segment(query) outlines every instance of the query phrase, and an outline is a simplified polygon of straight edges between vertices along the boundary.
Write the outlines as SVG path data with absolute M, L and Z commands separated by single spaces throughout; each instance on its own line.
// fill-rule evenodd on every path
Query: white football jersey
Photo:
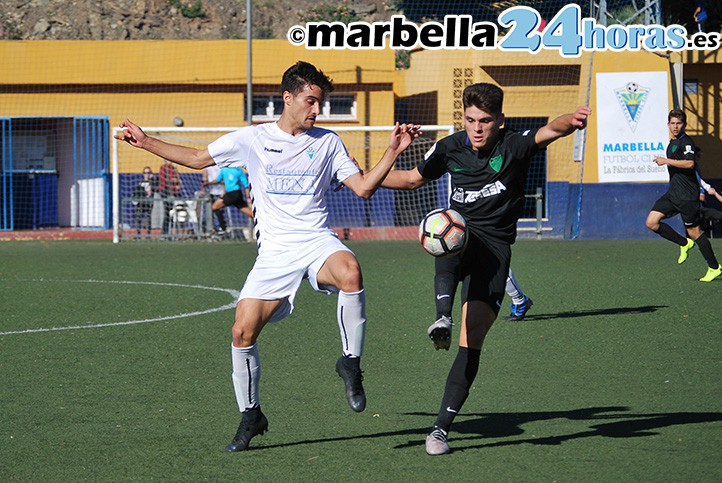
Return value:
M 210 194 L 216 196 L 220 196 L 224 195 L 225 191 L 223 184 L 219 183 L 215 184 L 208 185 L 208 190 Z M 206 168 L 207 173 L 208 181 L 216 181 L 220 172 L 220 168 L 217 165 Z
M 246 168 L 249 176 L 260 251 L 264 249 L 285 249 L 314 238 L 320 233 L 333 233 L 328 223 L 328 210 L 326 194 L 334 181 L 341 182 L 359 171 L 336 133 L 326 129 L 315 127 L 301 134 L 294 136 L 282 130 L 274 122 L 244 128 L 221 137 L 209 145 L 208 149 L 216 164 L 221 167 L 229 166 Z

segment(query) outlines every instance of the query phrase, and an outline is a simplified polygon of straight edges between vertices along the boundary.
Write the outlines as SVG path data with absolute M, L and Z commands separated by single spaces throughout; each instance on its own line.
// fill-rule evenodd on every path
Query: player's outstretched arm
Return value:
M 180 165 L 199 170 L 213 165 L 214 162 L 207 149 L 197 149 L 179 145 L 171 144 L 147 135 L 140 127 L 129 120 L 125 120 L 119 126 L 124 129 L 113 137 L 121 141 L 124 141 L 133 146 L 144 150 Z
M 409 124 L 400 124 L 397 122 L 394 127 L 387 147 L 381 159 L 376 166 L 368 172 L 355 174 L 346 179 L 343 183 L 359 196 L 366 199 L 370 198 L 382 183 L 393 166 L 398 157 L 421 133 L 419 125 Z
M 686 169 L 692 169 L 695 165 L 695 161 L 692 159 L 685 159 L 679 160 L 671 159 L 660 156 L 655 156 L 654 161 L 658 166 L 662 166 L 667 165 L 679 168 Z
M 398 169 L 390 171 L 380 186 L 386 188 L 400 190 L 415 190 L 432 180 L 430 180 L 423 177 L 416 166 L 414 168 L 407 170 L 400 170 Z
M 579 129 L 585 129 L 588 117 L 591 115 L 591 109 L 587 106 L 581 106 L 573 113 L 561 115 L 550 122 L 538 130 L 535 137 L 535 141 L 540 148 L 544 148 L 559 138 L 566 136 Z

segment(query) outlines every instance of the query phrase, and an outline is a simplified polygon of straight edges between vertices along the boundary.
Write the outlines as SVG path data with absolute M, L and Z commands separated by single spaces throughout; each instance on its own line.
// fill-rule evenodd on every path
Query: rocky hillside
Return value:
M 0 39 L 131 40 L 154 39 L 240 39 L 246 37 L 246 0 L 1 0 L 0 5 Z M 327 3 L 316 0 L 252 0 L 253 38 L 285 38 L 288 27 L 310 20 L 309 16 L 321 14 L 324 20 L 334 20 L 330 16 L 351 15 L 356 19 L 372 22 L 388 19 L 393 12 L 384 0 L 334 0 Z

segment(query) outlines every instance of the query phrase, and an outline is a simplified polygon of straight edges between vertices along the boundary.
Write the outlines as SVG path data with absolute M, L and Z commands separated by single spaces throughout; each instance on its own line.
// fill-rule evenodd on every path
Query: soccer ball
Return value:
M 450 209 L 437 209 L 428 213 L 422 221 L 419 227 L 419 239 L 422 246 L 427 252 L 434 256 L 442 256 L 458 252 L 463 249 L 466 242 L 466 224 L 464 219 L 457 211 Z

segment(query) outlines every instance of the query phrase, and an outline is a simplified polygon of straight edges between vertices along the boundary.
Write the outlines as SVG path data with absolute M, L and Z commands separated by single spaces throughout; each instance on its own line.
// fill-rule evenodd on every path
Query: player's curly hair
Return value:
M 287 91 L 294 95 L 301 91 L 305 86 L 309 84 L 318 86 L 325 94 L 333 92 L 334 88 L 331 79 L 313 65 L 307 62 L 299 61 L 286 70 L 283 75 L 281 85 L 281 93 Z
M 502 89 L 494 84 L 486 83 L 478 83 L 466 87 L 463 92 L 463 103 L 464 109 L 474 106 L 492 115 L 502 115 L 503 101 L 504 94 Z

